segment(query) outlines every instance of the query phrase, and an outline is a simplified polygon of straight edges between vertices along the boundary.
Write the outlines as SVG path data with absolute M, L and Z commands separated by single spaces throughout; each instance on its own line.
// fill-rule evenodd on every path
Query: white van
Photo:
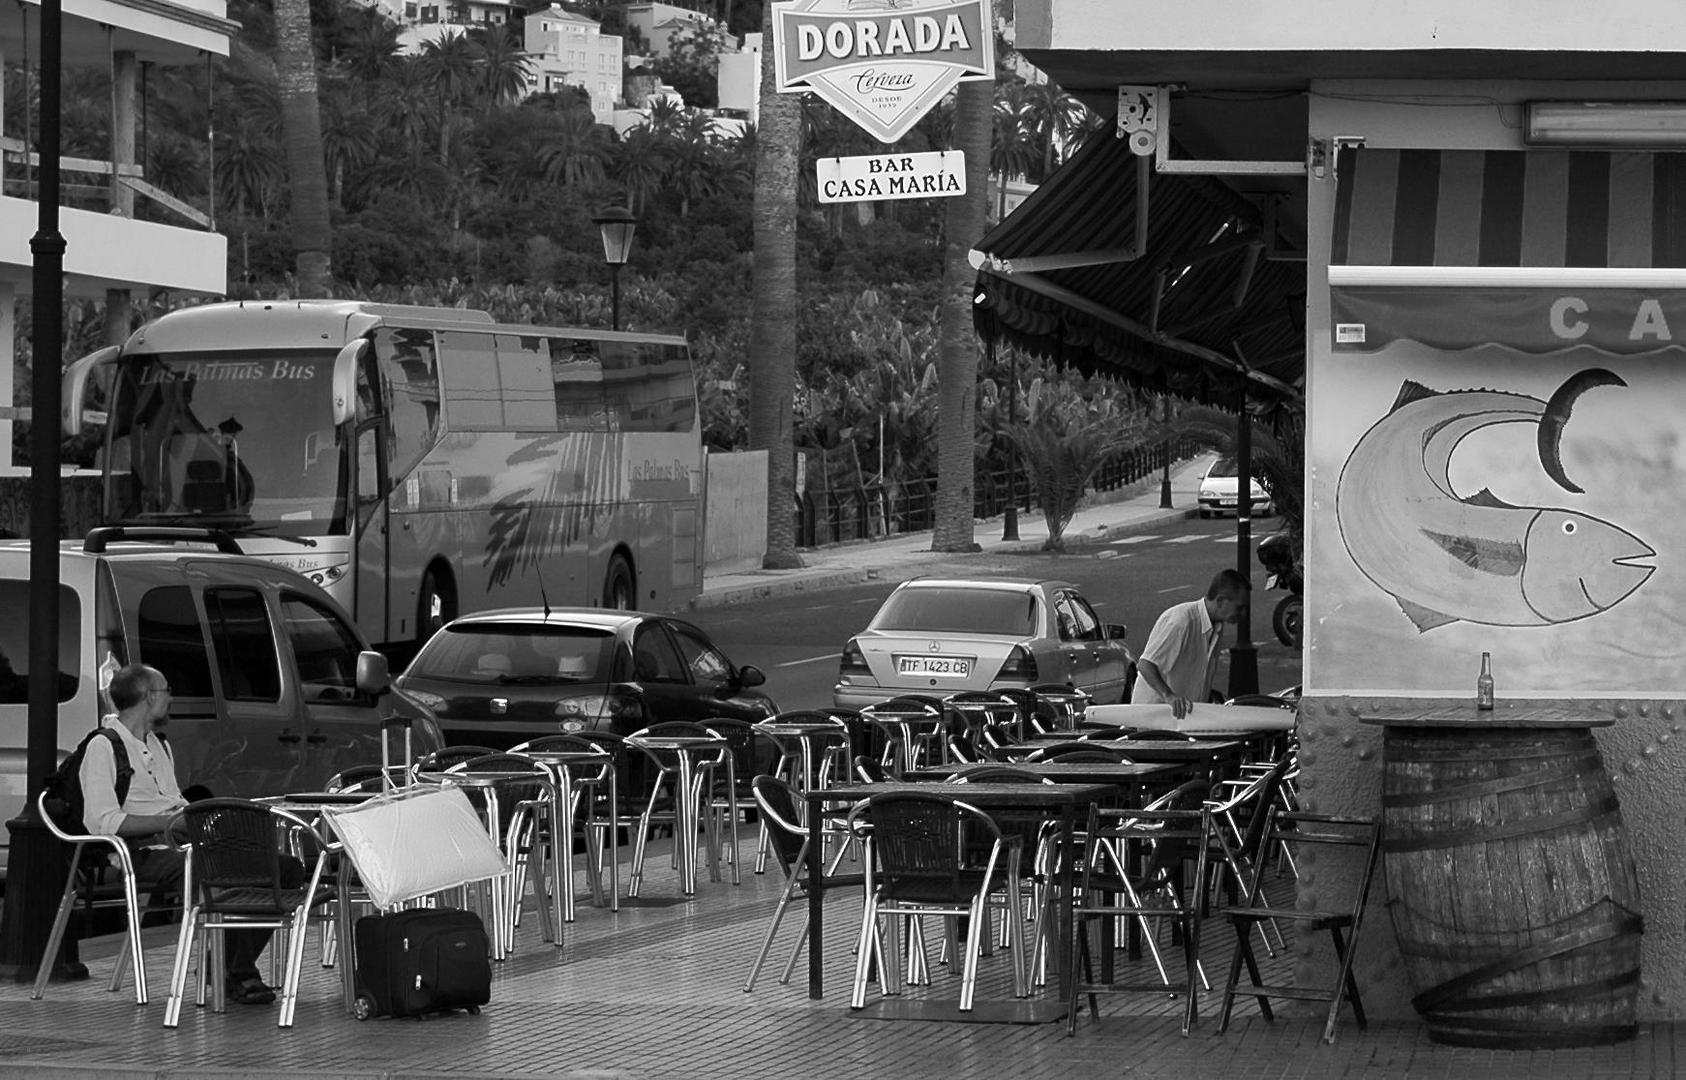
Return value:
M 62 760 L 106 712 L 99 690 L 100 667 L 142 661 L 160 670 L 173 690 L 168 735 L 182 786 L 203 785 L 214 795 L 247 797 L 320 789 L 327 779 L 347 766 L 381 761 L 381 716 L 412 716 L 417 753 L 440 746 L 439 728 L 430 710 L 389 687 L 387 659 L 372 650 L 342 607 L 298 573 L 244 554 L 230 535 L 202 529 L 109 527 L 62 546 L 59 561 L 58 752 Z M 27 795 L 30 549 L 26 541 L 0 542 L 0 753 L 0 820 L 11 820 L 23 809 Z M 0 875 L 4 871 L 6 848 L 0 845 Z

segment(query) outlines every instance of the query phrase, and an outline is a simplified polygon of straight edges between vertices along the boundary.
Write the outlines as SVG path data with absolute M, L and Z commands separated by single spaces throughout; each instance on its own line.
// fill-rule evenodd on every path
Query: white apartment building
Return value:
M 596 21 L 554 5 L 527 16 L 524 22 L 524 48 L 531 62 L 529 73 L 529 92 L 534 93 L 552 92 L 564 86 L 577 86 L 585 89 L 590 96 L 592 111 L 598 123 L 608 124 L 613 121 L 615 106 L 622 96 L 623 39 L 615 35 L 605 35 Z
M 717 20 L 707 13 L 667 3 L 652 2 L 627 4 L 626 11 L 628 25 L 640 31 L 649 44 L 650 55 L 658 57 L 668 55 L 671 38 L 676 34 L 695 27 L 716 25 Z

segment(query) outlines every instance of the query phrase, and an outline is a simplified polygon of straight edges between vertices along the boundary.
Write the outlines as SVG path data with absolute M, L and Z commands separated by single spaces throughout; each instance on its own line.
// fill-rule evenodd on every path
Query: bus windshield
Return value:
M 189 524 L 285 536 L 310 536 L 344 532 L 346 494 L 349 475 L 341 440 L 332 423 L 331 383 L 335 351 L 245 350 L 134 356 L 119 364 L 112 391 L 105 465 L 108 469 L 107 520 L 113 523 Z

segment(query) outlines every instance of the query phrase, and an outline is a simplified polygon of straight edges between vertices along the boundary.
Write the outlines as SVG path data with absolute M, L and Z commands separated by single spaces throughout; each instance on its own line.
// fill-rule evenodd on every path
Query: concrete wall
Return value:
M 1629 845 L 1638 866 L 1644 921 L 1640 1020 L 1678 1020 L 1686 1003 L 1686 886 L 1677 870 L 1686 863 L 1686 840 L 1679 825 L 1686 814 L 1686 745 L 1686 702 L 1666 693 L 1639 700 L 1590 694 L 1565 700 L 1608 724 L 1593 730 L 1620 803 Z M 1666 100 L 1686 100 L 1686 86 L 1665 84 L 1419 83 L 1412 84 L 1340 83 L 1314 86 L 1309 116 L 1312 138 L 1362 134 L 1370 147 L 1521 148 L 1516 123 L 1519 103 L 1530 98 L 1591 99 L 1624 97 Z M 1307 564 L 1307 616 L 1311 634 L 1300 723 L 1303 802 L 1308 810 L 1379 815 L 1383 773 L 1383 729 L 1361 719 L 1406 704 L 1406 699 L 1373 695 L 1339 686 L 1318 685 L 1317 624 L 1351 598 L 1332 594 L 1329 580 L 1319 581 L 1314 560 Z M 1336 185 L 1332 176 L 1308 180 L 1310 199 L 1308 286 L 1308 414 L 1312 428 L 1337 405 L 1328 399 L 1326 366 L 1331 364 L 1328 258 Z M 1376 881 L 1356 971 L 1367 1010 L 1373 1016 L 1406 1019 L 1416 1016 L 1389 913 L 1385 881 Z M 1464 669 L 1445 671 L 1446 693 L 1472 698 L 1481 645 L 1474 645 Z M 1301 864 L 1302 904 L 1347 869 Z M 1301 945 L 1302 975 L 1325 969 L 1326 949 L 1318 943 Z M 1307 500 L 1326 497 L 1334 486 L 1318 482 L 1317 469 L 1308 452 Z M 1499 695 L 1528 696 L 1528 687 L 1505 682 L 1503 667 L 1497 673 Z M 1480 385 L 1480 358 L 1470 358 L 1472 385 Z M 1320 540 L 1308 532 L 1308 556 Z
M 722 573 L 760 568 L 766 551 L 767 527 L 767 451 L 762 450 L 731 453 L 709 452 L 706 459 L 705 494 L 704 572 Z
M 1110 50 L 1179 52 L 1193 48 L 1242 54 L 1282 50 L 1345 50 L 1476 49 L 1560 51 L 1657 50 L 1664 41 L 1679 42 L 1686 27 L 1686 9 L 1671 0 L 1620 0 L 1616 4 L 1590 5 L 1577 0 L 1530 0 L 1526 3 L 1470 3 L 1465 0 L 1420 0 L 1408 4 L 1323 0 L 1186 0 L 1170 5 L 1131 0 L 1021 0 L 1015 12 L 1018 47 L 1104 52 Z

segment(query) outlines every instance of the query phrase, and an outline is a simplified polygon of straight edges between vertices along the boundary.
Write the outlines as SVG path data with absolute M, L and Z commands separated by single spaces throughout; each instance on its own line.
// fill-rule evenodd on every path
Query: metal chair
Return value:
M 792 902 L 814 893 L 865 886 L 865 873 L 840 874 L 835 871 L 844 853 L 841 849 L 818 879 L 810 879 L 807 867 L 810 848 L 814 841 L 814 831 L 799 820 L 797 791 L 791 784 L 770 775 L 759 775 L 752 780 L 753 798 L 766 828 L 772 850 L 786 877 L 786 882 L 751 970 L 743 988 L 746 993 L 752 991 L 771 948 L 782 920 Z M 809 928 L 805 916 L 802 933 L 792 948 L 779 982 L 788 984 L 801 951 L 807 940 Z
M 567 819 L 572 822 L 574 836 L 559 838 L 550 836 L 548 828 L 541 822 L 540 841 L 552 847 L 552 856 L 563 869 L 559 882 L 565 886 L 563 913 L 565 921 L 573 922 L 574 914 L 571 867 L 573 838 L 577 836 L 585 845 L 587 879 L 594 904 L 618 910 L 618 829 L 600 826 L 596 818 L 598 810 L 618 802 L 618 781 L 613 753 L 605 746 L 581 735 L 559 734 L 533 738 L 511 748 L 511 752 L 533 755 L 543 762 L 546 752 L 592 755 L 592 759 L 548 763 L 557 787 L 557 798 L 566 800 Z M 606 845 L 610 881 L 605 887 L 603 877 Z
M 654 774 L 638 824 L 628 891 L 628 896 L 637 897 L 642 883 L 647 840 L 654 825 L 664 823 L 672 827 L 674 838 L 674 860 L 677 865 L 682 845 L 689 846 L 693 840 L 682 833 L 680 824 L 686 812 L 681 807 L 682 801 L 694 808 L 706 838 L 710 859 L 711 880 L 719 880 L 719 841 L 716 817 L 711 810 L 709 793 L 713 788 L 717 771 L 731 768 L 732 756 L 729 745 L 704 724 L 684 721 L 671 721 L 651 725 L 628 736 L 628 745 L 637 747 L 654 767 Z M 640 738 L 665 736 L 714 738 L 721 741 L 720 751 L 697 762 L 690 790 L 682 790 L 679 782 L 681 762 L 677 751 L 637 745 Z
M 979 954 L 987 933 L 986 906 L 990 893 L 1000 886 L 1007 890 L 1009 912 L 1022 911 L 1019 838 L 1005 835 L 989 815 L 951 794 L 913 792 L 876 796 L 856 806 L 847 817 L 852 831 L 868 838 L 867 898 L 860 931 L 851 1008 L 864 1008 L 866 982 L 876 939 L 885 942 L 879 954 L 881 982 L 887 995 L 901 990 L 899 927 L 903 915 L 930 915 L 968 918 L 959 1009 L 972 1010 Z M 1028 997 L 1028 965 L 1021 919 L 1009 918 L 1015 997 Z M 925 963 L 920 934 L 909 936 L 909 963 L 915 977 Z M 988 857 L 981 867 L 964 857 L 980 843 L 987 844 Z
M 424 773 L 444 773 L 454 766 L 478 757 L 502 752 L 494 748 L 469 744 L 458 744 L 443 747 L 425 755 L 416 762 L 412 769 L 412 776 Z
M 201 958 L 198 1000 L 202 1005 L 208 981 L 215 1012 L 224 1009 L 224 933 L 231 930 L 265 929 L 286 931 L 287 951 L 277 1027 L 287 1028 L 293 1025 L 307 925 L 312 909 L 333 902 L 335 890 L 323 880 L 330 848 L 305 820 L 287 811 L 242 799 L 218 798 L 194 802 L 179 813 L 170 831 L 181 837 L 187 854 L 184 887 L 186 909 L 177 942 L 164 1027 L 176 1029 L 196 944 Z M 293 880 L 291 849 L 312 856 L 308 881 Z
M 140 906 L 132 855 L 127 844 L 117 837 L 69 832 L 59 827 L 48 810 L 48 793 L 43 791 L 36 800 L 40 819 L 57 839 L 71 846 L 65 886 L 48 937 L 31 994 L 31 1000 L 40 1000 L 52 973 L 71 913 L 80 904 L 87 920 L 95 910 L 123 907 L 126 915 L 126 947 L 118 955 L 108 990 L 116 993 L 127 966 L 133 966 L 136 1004 L 143 1005 L 148 1003 L 148 989 L 144 962 Z M 115 881 L 109 860 L 115 857 Z
M 1049 726 L 1049 730 L 1068 730 L 1081 720 L 1089 705 L 1093 703 L 1093 696 L 1068 684 L 1045 683 L 1031 686 L 1029 691 L 1036 694 L 1054 713 L 1054 722 Z
M 1297 847 L 1343 847 L 1357 851 L 1361 860 L 1359 875 L 1350 897 L 1331 897 L 1328 891 L 1338 888 L 1334 874 L 1321 876 L 1315 906 L 1286 909 L 1270 909 L 1261 902 L 1267 860 L 1255 859 L 1244 905 L 1223 912 L 1236 930 L 1237 942 L 1222 1000 L 1219 1033 L 1225 1032 L 1244 965 L 1251 983 L 1239 991 L 1255 997 L 1267 1022 L 1275 1019 L 1268 999 L 1276 997 L 1329 1003 L 1322 1038 L 1325 1045 L 1333 1042 L 1342 1001 L 1349 1002 L 1360 1029 L 1367 1025 L 1353 969 L 1354 955 L 1380 850 L 1380 826 L 1372 819 L 1284 811 L 1271 805 L 1263 833 L 1265 847 L 1277 843 Z M 1265 985 L 1251 946 L 1251 927 L 1267 920 L 1284 920 L 1306 931 L 1326 930 L 1330 933 L 1338 971 L 1328 986 Z M 1228 844 L 1221 832 L 1219 842 Z
M 975 737 L 987 726 L 992 724 L 1006 726 L 1023 734 L 1028 725 L 1030 714 L 1015 699 L 997 691 L 962 691 L 949 694 L 943 700 L 963 732 Z
M 544 942 L 559 942 L 562 934 L 550 902 L 551 890 L 563 888 L 554 845 L 539 844 L 540 823 L 548 821 L 556 790 L 550 769 L 533 758 L 514 752 L 491 752 L 456 763 L 445 771 L 446 778 L 479 776 L 490 779 L 484 785 L 465 786 L 470 801 L 484 814 L 488 831 L 512 868 L 506 880 L 490 882 L 490 893 L 493 958 L 502 961 L 512 949 L 527 882 L 531 878 L 541 922 L 541 934 Z M 540 854 L 538 873 L 532 873 L 533 854 Z
M 1070 959 L 1071 980 L 1067 1019 L 1068 1033 L 1075 1033 L 1081 995 L 1087 995 L 1092 1019 L 1098 1020 L 1097 994 L 1123 992 L 1163 992 L 1170 984 L 1149 920 L 1170 920 L 1180 934 L 1184 957 L 1182 1035 L 1187 1036 L 1198 1013 L 1198 998 L 1205 977 L 1199 963 L 1200 931 L 1203 903 L 1201 888 L 1214 838 L 1211 810 L 1204 805 L 1208 787 L 1203 780 L 1182 785 L 1139 810 L 1091 808 L 1084 838 L 1081 885 L 1074 894 L 1072 918 L 1076 928 Z M 1143 931 L 1159 975 L 1159 983 L 1114 978 L 1112 937 L 1117 918 L 1133 919 Z M 1097 980 L 1088 949 L 1090 924 L 1100 931 L 1102 959 L 1100 976 Z M 1186 881 L 1188 866 L 1193 865 L 1192 885 Z
M 903 695 L 869 705 L 861 710 L 861 715 L 882 733 L 884 746 L 880 760 L 896 777 L 908 769 L 917 768 L 934 758 L 941 759 L 950 718 L 946 705 L 941 699 L 920 695 Z

